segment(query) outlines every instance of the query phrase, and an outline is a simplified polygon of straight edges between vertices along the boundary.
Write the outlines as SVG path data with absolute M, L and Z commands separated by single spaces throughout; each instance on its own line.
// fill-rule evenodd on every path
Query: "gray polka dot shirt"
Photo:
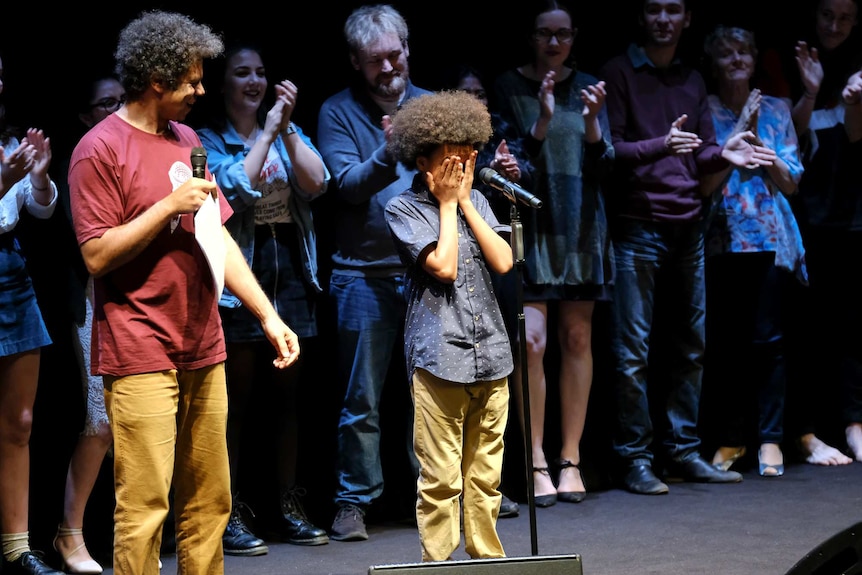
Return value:
M 513 369 L 513 359 L 508 335 L 486 263 L 476 239 L 459 209 L 458 227 L 459 245 L 459 266 L 456 281 L 451 284 L 442 283 L 425 272 L 417 262 L 419 255 L 439 238 L 439 205 L 419 175 L 414 181 L 412 188 L 391 199 L 386 206 L 387 222 L 402 260 L 408 267 L 408 308 L 405 326 L 405 352 L 409 375 L 417 368 L 422 368 L 445 380 L 465 384 L 498 379 L 508 376 Z M 485 197 L 474 188 L 471 194 L 473 204 L 491 228 L 500 233 L 510 233 L 510 226 L 498 222 Z

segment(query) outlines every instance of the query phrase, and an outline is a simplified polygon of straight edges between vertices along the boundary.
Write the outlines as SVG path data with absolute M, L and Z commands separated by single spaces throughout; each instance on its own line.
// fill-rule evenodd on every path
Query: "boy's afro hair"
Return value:
M 463 91 L 453 90 L 427 94 L 411 99 L 404 103 L 392 118 L 392 132 L 386 149 L 397 159 L 409 167 L 414 167 L 417 156 L 430 154 L 436 147 L 444 144 L 469 145 L 479 149 L 487 143 L 492 134 L 492 128 L 490 115 L 485 104 L 471 94 Z

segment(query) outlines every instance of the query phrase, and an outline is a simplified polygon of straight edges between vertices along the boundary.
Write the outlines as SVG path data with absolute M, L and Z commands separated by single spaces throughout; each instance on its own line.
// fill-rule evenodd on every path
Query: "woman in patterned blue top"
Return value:
M 795 193 L 803 171 L 790 109 L 785 100 L 764 95 L 749 85 L 755 71 L 756 47 L 751 30 L 719 26 L 705 39 L 705 49 L 710 58 L 719 93 L 708 97 L 719 145 L 735 133 L 749 129 L 756 134 L 760 144 L 775 151 L 777 158 L 771 166 L 745 171 L 732 167 L 704 181 L 704 193 L 711 196 L 710 211 L 706 220 L 707 336 L 705 396 L 711 393 L 715 402 L 707 410 L 721 420 L 715 422 L 718 447 L 712 463 L 725 470 L 746 453 L 747 428 L 757 429 L 759 474 L 768 477 L 782 476 L 785 467 L 782 450 L 786 376 L 783 343 L 781 296 L 789 281 L 808 283 L 802 238 L 787 197 Z M 749 425 L 742 416 L 755 401 L 758 422 Z

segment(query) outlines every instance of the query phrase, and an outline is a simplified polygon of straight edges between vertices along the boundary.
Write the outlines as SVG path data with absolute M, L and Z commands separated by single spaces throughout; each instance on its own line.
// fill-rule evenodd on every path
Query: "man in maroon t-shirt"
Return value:
M 209 178 L 194 177 L 190 161 L 193 148 L 202 146 L 195 132 L 181 123 L 198 97 L 204 95 L 202 61 L 222 53 L 223 41 L 208 28 L 180 14 L 154 11 L 139 16 L 121 32 L 114 58 L 128 99 L 119 110 L 92 128 L 75 147 L 70 164 L 69 181 L 74 227 L 88 269 L 94 278 L 94 327 L 92 341 L 92 370 L 104 378 L 106 406 L 114 440 L 115 519 L 113 568 L 116 575 L 134 575 L 157 572 L 162 525 L 169 511 L 169 490 L 173 484 L 178 565 L 187 573 L 224 573 L 222 538 L 232 508 L 226 439 L 227 399 L 224 368 L 225 344 L 216 304 L 221 292 L 220 265 L 210 265 L 224 254 L 223 283 L 259 318 L 267 336 L 277 350 L 276 368 L 287 367 L 299 357 L 297 334 L 284 324 L 260 287 L 233 239 L 222 227 L 232 211 Z M 210 237 L 201 242 L 205 215 L 212 216 Z M 200 244 L 214 244 L 212 261 Z

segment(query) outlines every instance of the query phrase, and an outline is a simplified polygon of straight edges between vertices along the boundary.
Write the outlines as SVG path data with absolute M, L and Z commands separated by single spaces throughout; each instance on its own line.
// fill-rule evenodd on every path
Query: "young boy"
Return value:
M 499 492 L 509 397 L 507 378 L 514 366 L 506 328 L 493 288 L 489 269 L 502 274 L 513 268 L 512 251 L 506 237 L 511 228 L 498 222 L 485 198 L 472 187 L 477 150 L 489 140 L 492 131 L 489 113 L 480 100 L 467 93 L 455 91 L 424 95 L 406 102 L 393 118 L 387 150 L 401 162 L 418 170 L 410 189 L 388 201 L 385 212 L 392 236 L 408 271 L 408 308 L 405 326 L 405 352 L 414 405 L 414 449 L 419 465 L 417 516 L 423 561 L 447 560 L 460 544 L 459 500 L 463 498 L 465 549 L 472 559 L 505 556 L 496 528 L 501 499 Z

